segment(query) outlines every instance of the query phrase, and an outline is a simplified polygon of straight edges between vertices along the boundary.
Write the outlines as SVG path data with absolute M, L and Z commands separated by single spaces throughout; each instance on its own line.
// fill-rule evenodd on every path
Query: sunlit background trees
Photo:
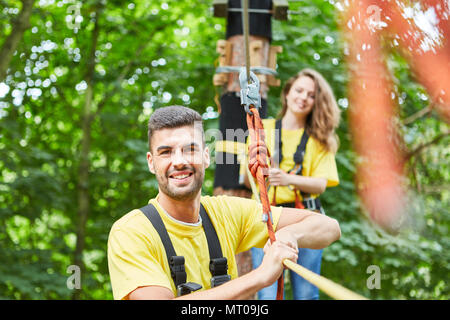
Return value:
M 0 0 L 0 168 L 0 299 L 112 299 L 106 255 L 108 233 L 114 221 L 132 209 L 142 206 L 157 193 L 156 181 L 147 170 L 145 155 L 147 148 L 147 121 L 154 108 L 177 103 L 188 106 L 202 113 L 206 128 L 218 128 L 218 114 L 214 99 L 219 90 L 212 85 L 217 56 L 215 43 L 225 35 L 226 19 L 214 18 L 211 12 L 211 1 L 110 1 L 40 0 L 32 1 Z M 396 86 L 391 98 L 398 102 L 400 113 L 396 120 L 404 136 L 408 153 L 406 183 L 409 187 L 409 218 L 398 233 L 390 234 L 373 224 L 365 217 L 354 183 L 357 157 L 353 149 L 348 120 L 348 67 L 345 62 L 348 46 L 339 25 L 345 3 L 337 1 L 306 0 L 291 3 L 292 9 L 301 13 L 290 17 L 288 21 L 273 21 L 273 44 L 283 46 L 283 52 L 278 55 L 278 73 L 282 82 L 304 67 L 312 67 L 323 73 L 333 87 L 343 118 L 339 128 L 340 148 L 336 155 L 341 185 L 330 189 L 321 197 L 327 214 L 339 220 L 342 231 L 342 239 L 325 250 L 322 268 L 323 275 L 369 298 L 376 299 L 448 299 L 449 250 L 450 164 L 448 126 L 431 108 L 428 94 L 415 78 L 403 56 L 396 51 L 394 41 L 390 44 L 392 51 L 385 57 Z M 418 1 L 412 1 L 408 10 L 412 23 L 435 25 L 433 13 L 423 9 Z M 81 290 L 72 290 L 67 287 L 69 265 L 81 266 Z M 372 265 L 379 266 L 381 273 L 381 289 L 369 289 L 367 268 Z M 273 117 L 278 113 L 280 88 L 272 88 L 269 94 L 269 115 Z M 212 195 L 214 164 L 207 170 L 203 193 Z

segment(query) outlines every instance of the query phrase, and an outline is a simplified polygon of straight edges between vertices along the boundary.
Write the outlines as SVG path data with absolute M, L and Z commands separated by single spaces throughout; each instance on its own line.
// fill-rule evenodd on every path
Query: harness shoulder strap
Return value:
M 307 141 L 308 143 L 309 136 L 306 131 L 305 129 L 302 135 L 301 140 L 293 157 L 295 163 L 300 165 L 297 174 L 302 174 L 303 163 L 306 147 Z
M 184 266 L 185 260 L 183 256 L 177 256 L 174 248 L 164 224 L 157 210 L 152 204 L 139 208 L 148 218 L 158 233 L 164 246 L 171 271 L 171 275 L 176 287 L 185 283 L 187 277 Z M 219 240 L 215 229 L 203 205 L 201 203 L 200 214 L 208 245 L 210 257 L 210 264 L 209 268 L 212 275 L 212 287 L 230 280 L 230 276 L 226 274 L 228 269 L 227 259 L 223 256 Z
M 203 205 L 201 205 L 200 212 L 200 217 L 201 215 L 203 227 L 206 235 L 210 257 L 210 259 L 220 258 L 223 256 L 219 240 L 215 229 L 211 221 L 209 216 L 206 211 Z
M 303 162 L 306 149 L 306 145 L 308 141 L 309 137 L 305 129 L 302 135 L 301 140 L 293 157 L 296 164 L 298 164 L 298 168 L 295 173 L 295 174 L 302 175 L 303 167 Z M 311 195 L 300 190 L 300 194 L 301 194 L 303 201 Z
M 302 175 L 304 155 L 305 155 L 306 147 L 309 137 L 308 133 L 304 130 L 299 144 L 297 147 L 296 151 L 293 156 L 294 161 L 297 166 L 298 164 L 298 168 L 294 174 Z M 275 148 L 274 157 L 275 161 L 278 161 L 278 166 L 280 165 L 283 158 L 282 151 L 282 141 L 281 137 L 282 133 L 281 134 L 282 126 L 282 120 L 278 119 L 275 124 Z M 309 198 L 309 194 L 299 191 L 303 199 Z
M 187 277 L 184 266 L 184 256 L 177 256 L 174 248 L 164 224 L 157 210 L 151 203 L 139 209 L 146 215 L 158 233 L 164 246 L 168 261 L 171 272 L 171 275 L 176 287 L 186 282 Z
M 296 174 L 300 174 L 303 166 L 303 161 L 307 143 L 309 138 L 309 136 L 305 129 L 304 131 L 299 144 L 293 157 L 295 163 L 299 165 L 299 169 L 297 170 Z M 280 165 L 283 158 L 282 151 L 282 140 L 281 138 L 282 120 L 278 119 L 275 124 L 275 148 L 274 155 L 275 161 L 278 161 L 278 165 Z
M 222 256 L 223 255 L 217 233 L 212 223 L 210 218 L 203 205 L 201 203 L 200 214 L 202 221 L 203 226 L 207 240 L 210 257 L 210 263 L 209 268 L 212 275 L 211 283 L 211 287 L 217 286 L 231 279 L 227 272 L 228 269 L 227 258 Z
M 151 222 L 158 233 L 164 245 L 167 257 L 176 256 L 176 253 L 169 236 L 164 224 L 156 208 L 152 204 L 148 204 L 148 205 L 141 208 L 140 209 L 146 216 Z
M 275 133 L 274 146 L 275 146 L 274 150 L 274 154 L 273 158 L 277 163 L 278 168 L 281 163 L 283 157 L 282 152 L 281 130 L 281 119 L 277 119 L 275 123 Z

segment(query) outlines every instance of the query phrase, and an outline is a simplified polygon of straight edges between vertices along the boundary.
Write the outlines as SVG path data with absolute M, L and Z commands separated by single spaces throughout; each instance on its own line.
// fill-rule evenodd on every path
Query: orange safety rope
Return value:
M 249 159 L 248 167 L 251 174 L 257 181 L 259 189 L 260 201 L 263 208 L 263 219 L 267 224 L 269 237 L 272 244 L 276 240 L 273 228 L 273 221 L 267 192 L 266 179 L 268 176 L 268 169 L 267 158 L 270 158 L 270 154 L 265 143 L 265 137 L 263 125 L 259 115 L 258 108 L 251 104 L 246 108 L 247 114 L 247 123 L 251 140 L 248 157 Z M 283 265 L 296 273 L 335 299 L 354 300 L 366 300 L 366 298 L 349 290 L 342 286 L 299 265 L 289 260 L 285 259 Z M 278 280 L 277 295 L 277 300 L 283 300 L 284 288 L 284 279 L 283 272 Z
M 261 105 L 261 100 L 259 90 L 259 80 L 254 73 L 250 71 L 250 61 L 248 47 L 249 30 L 248 21 L 248 0 L 242 0 L 243 16 L 242 14 L 244 36 L 244 40 L 246 59 L 245 68 L 242 68 L 239 77 L 241 90 L 240 95 L 241 99 L 241 103 L 247 113 L 247 121 L 251 142 L 248 155 L 249 161 L 248 167 L 252 176 L 256 178 L 259 189 L 260 199 L 263 209 L 263 221 L 266 221 L 270 241 L 272 243 L 276 241 L 270 205 L 267 190 L 266 179 L 268 176 L 268 169 L 267 158 L 271 156 L 265 143 L 265 139 L 264 128 L 258 110 Z M 295 272 L 331 296 L 338 299 L 365 299 L 365 298 L 321 276 L 316 274 L 289 260 L 285 259 L 283 265 Z M 277 300 L 283 300 L 284 292 L 284 278 L 282 272 L 278 281 L 277 294 Z M 296 193 L 296 202 L 300 208 L 301 204 Z
M 270 204 L 267 192 L 266 183 L 266 177 L 268 177 L 268 168 L 267 157 L 270 157 L 265 141 L 264 128 L 257 109 L 252 104 L 250 107 L 251 114 L 247 112 L 247 123 L 250 137 L 252 142 L 249 146 L 249 161 L 248 166 L 251 173 L 256 179 L 259 187 L 260 198 L 263 208 L 263 212 L 267 217 L 267 224 L 269 232 L 269 235 L 271 242 L 275 242 L 275 237 L 272 224 L 273 224 L 270 207 Z
M 263 221 L 266 221 L 270 241 L 272 243 L 276 241 L 269 199 L 267 193 L 266 178 L 268 175 L 268 168 L 267 159 L 269 152 L 265 143 L 264 128 L 258 110 L 261 105 L 261 99 L 259 89 L 259 80 L 254 73 L 250 71 L 249 38 L 249 23 L 248 0 L 242 0 L 241 3 L 243 9 L 242 20 L 244 38 L 245 58 L 245 68 L 242 68 L 239 77 L 241 89 L 241 105 L 243 105 L 247 114 L 246 118 L 250 136 L 252 142 L 256 143 L 255 148 L 249 149 L 249 169 L 252 175 L 256 178 L 260 192 L 260 198 L 263 209 Z M 277 300 L 283 300 L 284 292 L 284 278 L 282 272 L 278 280 L 277 295 Z
M 266 179 L 268 176 L 268 167 L 267 159 L 270 155 L 265 142 L 264 128 L 257 108 L 252 104 L 250 104 L 247 114 L 247 123 L 251 140 L 251 144 L 249 146 L 249 162 L 248 166 L 251 174 L 255 177 L 258 184 L 261 203 L 263 208 L 263 220 L 266 221 L 270 242 L 272 243 L 276 240 L 273 228 L 273 222 L 269 200 L 267 192 Z M 284 279 L 283 272 L 278 280 L 277 295 L 277 300 L 282 300 L 284 292 Z

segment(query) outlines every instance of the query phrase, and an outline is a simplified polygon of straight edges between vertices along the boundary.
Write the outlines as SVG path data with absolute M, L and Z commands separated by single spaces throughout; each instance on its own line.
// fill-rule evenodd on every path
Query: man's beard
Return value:
M 193 177 L 194 181 L 187 189 L 179 190 L 180 189 L 169 185 L 169 175 L 167 172 L 164 178 L 159 175 L 156 175 L 160 191 L 167 195 L 169 197 L 175 200 L 181 201 L 194 199 L 197 195 L 202 186 L 204 178 L 204 171 L 198 171 L 192 168 L 193 172 Z M 185 169 L 184 167 L 180 172 Z

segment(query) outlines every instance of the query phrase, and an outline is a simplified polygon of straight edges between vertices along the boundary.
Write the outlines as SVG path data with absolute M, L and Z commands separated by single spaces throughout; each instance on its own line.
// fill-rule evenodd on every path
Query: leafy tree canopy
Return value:
M 226 20 L 211 15 L 211 1 L 106 1 L 102 0 L 76 1 L 41 0 L 33 2 L 29 23 L 8 65 L 5 78 L 0 81 L 0 246 L 0 299 L 112 299 L 107 262 L 107 238 L 112 223 L 131 209 L 141 206 L 157 193 L 157 182 L 148 172 L 145 156 L 147 145 L 146 122 L 154 109 L 171 104 L 187 105 L 203 114 L 206 128 L 218 128 L 218 118 L 214 98 L 218 91 L 212 84 L 215 67 L 217 40 L 225 38 Z M 327 191 L 322 197 L 327 214 L 341 222 L 342 239 L 325 250 L 321 274 L 367 297 L 374 299 L 448 299 L 449 223 L 450 172 L 448 127 L 434 112 L 427 110 L 430 98 L 414 78 L 405 59 L 393 49 L 387 60 L 396 85 L 394 94 L 400 107 L 398 119 L 410 156 L 406 176 L 410 192 L 410 222 L 396 235 L 388 234 L 365 219 L 357 194 L 354 181 L 356 158 L 348 128 L 347 111 L 351 106 L 347 97 L 348 67 L 345 63 L 346 45 L 340 29 L 340 7 L 336 1 L 307 0 L 291 3 L 291 9 L 302 13 L 290 17 L 289 21 L 273 21 L 273 44 L 283 46 L 283 52 L 278 55 L 278 72 L 282 83 L 297 71 L 310 66 L 321 72 L 332 86 L 342 112 L 342 120 L 339 128 L 340 148 L 337 154 L 340 185 Z M 4 46 L 9 36 L 18 30 L 13 28 L 22 10 L 29 2 L 0 1 L 0 49 Z M 78 252 L 83 260 L 82 289 L 76 294 L 67 285 L 68 267 L 74 263 Z M 369 289 L 367 268 L 372 265 L 379 266 L 381 273 L 381 289 Z M 280 88 L 272 88 L 269 93 L 269 116 L 275 116 L 279 109 Z M 214 165 L 206 172 L 203 194 L 212 194 Z M 80 194 L 87 194 L 86 207 L 80 208 Z

